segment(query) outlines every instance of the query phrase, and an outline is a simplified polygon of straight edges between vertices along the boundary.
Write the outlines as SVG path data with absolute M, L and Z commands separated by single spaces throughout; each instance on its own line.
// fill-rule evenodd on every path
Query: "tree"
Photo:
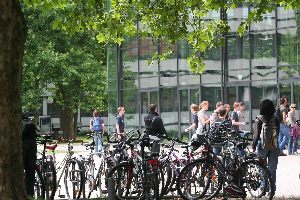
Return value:
M 106 106 L 106 54 L 105 47 L 99 45 L 93 38 L 93 34 L 84 32 L 73 35 L 69 35 L 60 30 L 53 30 L 50 26 L 56 16 L 64 13 L 57 11 L 53 11 L 45 13 L 34 13 L 32 9 L 26 10 L 28 26 L 28 35 L 25 52 L 22 87 L 22 106 L 26 108 L 35 110 L 40 109 L 41 103 L 40 97 L 44 94 L 45 90 L 51 92 L 51 96 L 55 101 L 59 108 L 61 129 L 68 137 L 73 139 L 76 137 L 77 123 L 77 111 L 79 107 L 89 111 L 96 108 L 100 110 L 104 110 Z
M 18 1 L 14 0 L 2 0 L 0 3 L 0 79 L 0 89 L 1 93 L 0 102 L 0 141 L 1 145 L 0 158 L 0 190 L 1 198 L 6 199 L 25 199 L 24 185 L 23 181 L 23 165 L 21 161 L 21 121 L 20 86 L 25 37 L 26 27 L 23 14 Z

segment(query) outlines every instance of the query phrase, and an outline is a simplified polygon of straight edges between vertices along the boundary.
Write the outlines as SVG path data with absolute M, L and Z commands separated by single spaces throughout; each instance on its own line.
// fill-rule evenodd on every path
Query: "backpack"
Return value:
M 99 132 L 100 132 L 102 127 L 101 126 L 101 122 L 100 117 L 97 117 L 92 119 L 93 125 L 93 130 Z
M 262 115 L 258 116 L 259 120 L 260 120 L 263 122 L 261 132 L 260 131 L 261 144 L 262 148 L 266 150 L 273 150 L 277 149 L 278 145 L 277 128 L 276 124 L 275 123 L 275 116 L 272 117 L 270 121 L 266 121 Z
M 282 120 L 282 114 L 280 108 L 280 106 L 277 106 L 275 110 L 275 115 L 281 122 Z

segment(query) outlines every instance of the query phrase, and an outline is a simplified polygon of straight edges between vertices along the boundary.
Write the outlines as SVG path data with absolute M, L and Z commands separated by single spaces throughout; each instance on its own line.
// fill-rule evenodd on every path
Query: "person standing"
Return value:
M 144 118 L 145 128 L 145 132 L 149 137 L 152 143 L 151 151 L 157 153 L 161 152 L 160 151 L 160 140 L 158 136 L 163 135 L 167 135 L 163 122 L 157 111 L 158 111 L 156 104 L 150 104 L 149 107 L 149 112 Z
M 189 132 L 191 130 L 197 130 L 199 121 L 198 120 L 198 114 L 199 108 L 196 104 L 192 104 L 190 107 L 191 112 L 192 116 L 192 123 L 189 127 L 185 129 L 185 132 Z
M 225 119 L 230 119 L 230 113 L 229 115 L 230 109 L 230 105 L 228 104 L 224 104 L 224 105 L 226 109 L 226 114 Z
M 98 110 L 94 110 L 93 114 L 93 118 L 90 121 L 90 130 L 95 133 L 94 134 L 93 138 L 95 145 L 95 152 L 100 152 L 102 151 L 103 141 L 103 133 L 105 130 L 104 121 L 100 116 L 100 114 Z
M 290 107 L 290 111 L 288 112 L 287 123 L 290 127 L 290 136 L 288 146 L 288 155 L 295 154 L 297 154 L 298 140 L 298 139 L 300 132 L 300 127 L 297 125 L 296 120 L 297 120 L 296 113 L 297 115 L 296 108 L 296 104 L 291 104 Z
M 278 144 L 278 138 L 280 123 L 279 119 L 275 115 L 275 108 L 273 102 L 268 99 L 264 99 L 260 104 L 260 115 L 256 117 L 254 131 L 254 138 L 252 147 L 254 152 L 255 150 L 259 157 L 266 159 L 268 167 L 271 173 L 272 180 L 275 186 L 275 192 L 276 190 L 276 173 L 278 162 L 279 151 Z
M 244 114 L 245 108 L 245 103 L 243 102 L 239 102 L 238 118 L 238 122 L 245 122 L 243 123 L 241 123 L 239 126 L 239 130 L 245 130 L 245 123 L 246 123 L 245 120 L 245 112 Z
M 209 117 L 207 116 L 205 112 L 208 110 L 209 105 L 208 101 L 202 101 L 200 105 L 199 104 L 200 111 L 198 113 L 198 127 L 196 131 L 196 134 L 201 135 L 203 135 L 203 133 L 206 129 L 207 131 L 207 125 L 209 125 L 210 121 Z
M 220 107 L 224 106 L 223 105 L 223 102 L 219 101 L 218 103 L 217 101 L 216 108 L 210 117 L 210 126 L 213 126 L 214 123 L 217 118 L 218 120 Z
M 279 155 L 282 156 L 286 156 L 286 155 L 283 151 L 288 143 L 289 139 L 289 128 L 286 121 L 288 112 L 288 98 L 285 96 L 283 96 L 280 100 L 280 105 L 279 107 L 280 111 L 279 122 L 280 120 L 280 125 L 279 140 L 278 140 L 280 152 Z
M 226 108 L 225 106 L 221 106 L 219 109 L 219 115 L 217 119 L 216 119 L 214 123 L 211 127 L 210 131 L 214 133 L 212 134 L 218 134 L 220 137 L 225 135 L 221 135 L 224 134 L 229 133 L 232 127 L 232 124 L 230 119 L 226 119 L 226 115 L 227 113 Z M 219 155 L 221 151 L 222 146 L 218 145 L 213 145 L 213 152 L 217 155 Z
M 35 174 L 35 169 L 37 157 L 36 155 L 37 151 L 36 137 L 37 137 L 36 131 L 37 129 L 35 125 L 29 117 L 27 113 L 22 113 L 22 125 L 23 129 L 22 134 L 22 141 L 23 159 L 23 163 L 25 172 L 25 176 L 26 182 L 25 180 L 26 187 L 26 191 L 28 196 L 33 197 L 34 195 Z
M 119 141 L 127 140 L 126 139 L 126 137 L 124 129 L 125 129 L 124 114 L 125 116 L 125 108 L 121 106 L 117 110 L 118 114 L 116 118 L 116 137 L 117 135 L 116 139 Z
M 241 129 L 238 128 L 242 125 L 243 127 L 245 124 L 245 122 L 240 122 L 239 119 L 239 114 L 238 116 L 239 108 L 239 103 L 237 102 L 236 101 L 233 105 L 234 111 L 231 113 L 231 117 L 230 117 L 232 121 L 232 128 L 237 131 Z

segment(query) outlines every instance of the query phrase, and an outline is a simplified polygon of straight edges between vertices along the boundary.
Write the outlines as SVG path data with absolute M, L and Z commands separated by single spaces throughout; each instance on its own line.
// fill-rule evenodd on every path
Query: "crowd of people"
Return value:
M 288 155 L 297 154 L 300 132 L 299 113 L 298 115 L 296 104 L 289 105 L 288 98 L 285 96 L 280 99 L 280 105 L 276 107 L 270 99 L 263 100 L 260 105 L 260 115 L 256 117 L 254 128 L 254 140 L 252 145 L 253 151 L 267 160 L 274 182 L 276 182 L 276 172 L 278 161 L 278 156 L 287 156 L 282 151 L 287 148 Z M 195 104 L 190 105 L 190 109 L 192 117 L 192 123 L 185 130 L 185 132 L 193 132 L 192 140 L 206 131 L 217 129 L 221 131 L 227 131 L 233 129 L 237 131 L 245 129 L 245 125 L 249 123 L 245 121 L 245 104 L 242 102 L 234 102 L 232 112 L 230 105 L 222 102 L 217 102 L 216 107 L 210 117 L 207 113 L 209 106 L 209 101 L 202 101 L 199 106 Z M 36 127 L 28 117 L 23 114 L 23 131 L 22 136 L 23 140 L 23 156 L 25 171 L 27 192 L 29 196 L 33 196 L 34 171 L 34 167 L 36 159 Z M 151 104 L 149 107 L 149 113 L 144 117 L 145 131 L 153 140 L 153 152 L 160 152 L 160 147 L 158 135 L 166 135 L 167 131 L 165 130 L 162 118 L 159 115 L 157 105 Z M 103 134 L 106 130 L 104 121 L 101 117 L 99 111 L 95 110 L 90 121 L 90 130 L 94 132 L 95 152 L 101 152 L 103 143 Z M 117 109 L 115 132 L 116 140 L 120 141 L 126 139 L 124 117 L 126 109 L 122 106 Z M 220 146 L 216 145 L 212 147 L 215 154 L 219 154 L 221 150 Z M 265 136 L 267 132 L 270 136 L 269 138 Z

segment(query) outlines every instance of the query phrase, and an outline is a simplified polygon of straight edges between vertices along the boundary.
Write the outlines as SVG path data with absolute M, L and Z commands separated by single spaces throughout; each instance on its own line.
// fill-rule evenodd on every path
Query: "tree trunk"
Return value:
M 74 132 L 73 112 L 73 110 L 69 108 L 62 108 L 60 114 L 60 127 L 66 137 L 65 139 L 75 139 Z
M 20 96 L 21 98 L 20 88 L 22 67 L 22 63 L 24 51 L 25 36 L 26 30 L 24 17 L 20 7 L 20 2 L 16 0 L 1 0 L 0 3 L 0 92 L 0 148 L 0 193 L 1 199 L 12 200 L 21 200 L 26 199 L 25 192 L 24 177 L 21 146 L 21 105 Z

